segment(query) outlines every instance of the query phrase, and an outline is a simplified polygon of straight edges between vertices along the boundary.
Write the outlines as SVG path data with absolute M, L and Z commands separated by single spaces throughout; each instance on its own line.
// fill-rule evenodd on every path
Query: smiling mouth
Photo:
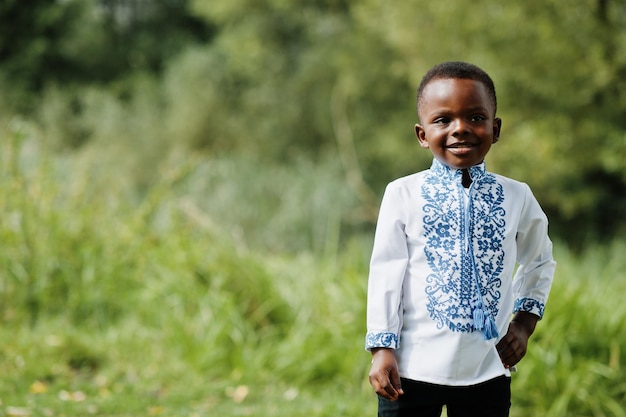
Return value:
M 461 156 L 469 154 L 473 152 L 473 149 L 477 147 L 479 145 L 468 143 L 457 143 L 450 145 L 446 146 L 447 151 L 458 156 Z
M 452 149 L 468 149 L 477 146 L 477 145 L 470 143 L 457 143 L 449 145 L 448 145 L 445 147 Z

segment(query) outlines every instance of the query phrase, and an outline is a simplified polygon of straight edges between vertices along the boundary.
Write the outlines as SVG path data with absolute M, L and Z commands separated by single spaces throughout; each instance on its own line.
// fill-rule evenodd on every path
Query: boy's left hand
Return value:
M 528 341 L 534 330 L 539 317 L 533 314 L 525 312 L 517 312 L 509 326 L 506 335 L 500 340 L 496 346 L 502 362 L 507 369 L 512 367 L 518 363 L 526 354 Z

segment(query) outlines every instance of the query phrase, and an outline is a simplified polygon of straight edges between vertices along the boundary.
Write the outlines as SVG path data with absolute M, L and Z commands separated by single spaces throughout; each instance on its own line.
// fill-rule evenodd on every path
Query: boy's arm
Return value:
M 519 265 L 513 280 L 513 286 L 516 298 L 514 312 L 523 311 L 532 313 L 542 318 L 545 305 L 548 298 L 553 279 L 556 264 L 552 254 L 552 243 L 548 235 L 548 220 L 529 187 L 525 184 L 525 197 L 522 212 L 519 220 L 516 238 L 517 250 L 516 259 Z
M 399 336 L 402 324 L 402 286 L 409 257 L 405 232 L 406 216 L 405 202 L 400 187 L 390 184 L 386 190 L 381 203 L 370 264 L 367 298 L 367 324 L 366 349 L 371 350 L 377 348 L 390 348 L 395 349 L 399 347 Z
M 535 330 L 537 323 L 542 317 L 554 275 L 554 271 L 556 264 L 552 256 L 552 243 L 548 235 L 548 220 L 531 191 L 526 184 L 524 207 L 520 221 L 517 236 L 517 260 L 520 265 L 515 275 L 513 282 L 515 297 L 515 313 L 506 333 L 496 346 L 502 362 L 506 368 L 511 368 L 523 358 L 528 347 L 528 340 Z
M 548 221 L 529 188 L 525 185 L 525 198 L 523 211 L 520 220 L 517 236 L 517 260 L 520 265 L 515 275 L 513 284 L 515 297 L 514 317 L 509 325 L 507 333 L 496 345 L 504 366 L 510 368 L 519 362 L 524 356 L 526 352 L 529 338 L 533 334 L 537 322 L 541 320 L 552 283 L 556 264 L 552 255 L 552 244 L 547 233 Z
M 392 401 L 397 399 L 402 393 L 398 368 L 394 350 L 399 347 L 399 336 L 402 324 L 402 286 L 409 257 L 404 227 L 406 218 L 405 201 L 399 188 L 389 185 L 386 190 L 381 204 L 372 253 L 368 284 L 366 349 L 372 352 L 372 365 L 368 380 L 377 394 Z

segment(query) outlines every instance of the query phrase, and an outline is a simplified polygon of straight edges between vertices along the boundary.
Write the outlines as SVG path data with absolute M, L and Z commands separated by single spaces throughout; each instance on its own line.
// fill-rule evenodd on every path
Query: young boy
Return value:
M 501 121 L 496 115 L 496 95 L 492 79 L 480 68 L 464 62 L 445 62 L 434 67 L 426 73 L 418 89 L 417 108 L 420 123 L 414 127 L 419 144 L 432 152 L 434 159 L 430 169 L 393 181 L 387 187 L 381 204 L 371 261 L 368 287 L 366 348 L 373 354 L 369 380 L 379 399 L 379 416 L 440 416 L 445 404 L 449 416 L 508 416 L 510 405 L 510 372 L 525 354 L 528 341 L 544 311 L 555 269 L 545 215 L 527 185 L 487 171 L 483 160 L 500 135 Z

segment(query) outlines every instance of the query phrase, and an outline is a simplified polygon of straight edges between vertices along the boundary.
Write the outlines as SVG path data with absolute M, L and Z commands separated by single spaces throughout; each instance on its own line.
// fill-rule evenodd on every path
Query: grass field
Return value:
M 137 197 L 110 177 L 97 175 L 85 160 L 52 160 L 17 136 L 2 144 L 0 176 L 0 237 L 3 249 L 0 255 L 0 416 L 359 416 L 375 414 L 375 398 L 367 383 L 369 359 L 363 348 L 367 264 L 371 245 L 371 229 L 341 237 L 340 224 L 352 197 L 333 181 L 332 166 L 319 167 L 303 164 L 291 171 L 283 168 L 250 176 L 254 169 L 243 169 L 239 177 L 236 163 L 180 164 L 181 169 L 166 170 Z M 559 269 L 545 316 L 531 342 L 530 350 L 513 379 L 513 417 L 626 416 L 626 361 L 625 242 L 615 242 L 574 253 L 558 242 L 554 245 Z M 251 210 L 249 202 L 236 204 L 241 188 L 250 194 L 280 180 L 280 186 L 306 190 L 287 201 L 259 192 Z M 285 223 L 274 220 L 279 214 Z

